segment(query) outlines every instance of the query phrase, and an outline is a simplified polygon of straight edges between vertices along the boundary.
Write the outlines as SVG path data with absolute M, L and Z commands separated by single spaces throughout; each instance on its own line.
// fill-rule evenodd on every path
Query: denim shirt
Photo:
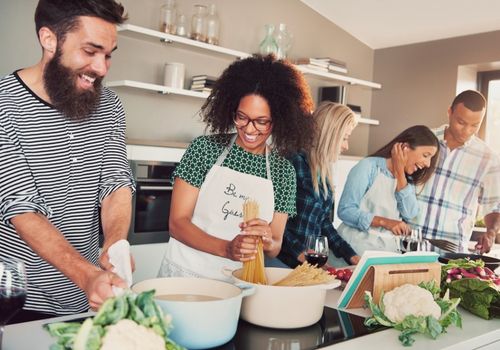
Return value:
M 364 231 L 368 230 L 375 215 L 370 212 L 360 210 L 360 204 L 366 193 L 374 183 L 375 179 L 380 173 L 387 177 L 394 178 L 394 177 L 387 167 L 386 159 L 379 157 L 368 157 L 363 159 L 351 169 L 346 181 L 343 192 L 338 205 L 338 217 L 347 225 L 358 229 Z M 418 204 L 414 185 L 409 184 L 402 189 L 395 192 L 395 196 L 401 219 L 408 222 L 418 215 Z M 384 197 L 379 200 L 384 200 Z M 388 193 L 388 196 L 392 195 Z

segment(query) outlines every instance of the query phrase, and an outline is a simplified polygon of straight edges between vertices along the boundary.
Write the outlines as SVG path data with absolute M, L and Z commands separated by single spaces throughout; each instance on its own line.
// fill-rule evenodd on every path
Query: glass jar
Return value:
M 220 21 L 216 11 L 216 6 L 215 4 L 211 4 L 209 10 L 209 15 L 208 13 L 206 24 L 207 22 L 207 38 L 206 42 L 210 44 L 217 45 L 219 44 Z
M 277 50 L 276 55 L 278 59 L 283 59 L 287 58 L 290 49 L 292 45 L 293 38 L 290 32 L 288 32 L 286 24 L 280 22 L 277 32 L 275 36 L 275 40 L 277 45 Z
M 194 5 L 195 11 L 192 17 L 191 24 L 191 29 L 190 38 L 194 40 L 206 42 L 206 27 L 207 7 L 204 5 Z
M 265 27 L 266 35 L 262 41 L 259 46 L 259 51 L 262 55 L 266 55 L 271 54 L 271 53 L 276 54 L 278 49 L 277 44 L 273 36 L 274 30 L 274 25 L 270 24 L 266 24 Z
M 176 35 L 184 37 L 186 37 L 188 33 L 187 22 L 186 17 L 184 14 L 180 14 L 177 19 L 176 31 Z
M 160 17 L 160 31 L 164 32 L 168 34 L 176 34 L 176 25 L 177 13 L 175 0 L 166 0 L 165 4 L 161 6 Z

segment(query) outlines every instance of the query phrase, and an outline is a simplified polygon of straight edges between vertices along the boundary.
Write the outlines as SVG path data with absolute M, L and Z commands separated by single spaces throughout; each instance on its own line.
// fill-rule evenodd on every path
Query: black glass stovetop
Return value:
M 271 350 L 308 350 L 319 349 L 323 347 L 362 336 L 385 329 L 385 327 L 380 327 L 369 329 L 363 324 L 364 317 L 359 316 L 336 310 L 325 306 L 322 317 L 317 323 L 311 326 L 303 328 L 289 330 L 275 329 L 257 326 L 242 320 L 239 321 L 236 334 L 232 340 L 225 345 L 214 348 L 214 350 L 256 350 L 260 349 Z
M 221 346 L 209 349 L 212 350 L 312 350 L 317 349 L 386 329 L 386 327 L 378 327 L 369 329 L 363 324 L 364 317 L 359 316 L 340 311 L 329 307 L 324 307 L 324 311 L 320 320 L 312 326 L 295 329 L 276 329 L 257 326 L 249 323 L 240 319 L 238 325 L 236 333 L 232 340 Z M 70 321 L 73 322 L 83 322 L 86 318 L 81 318 Z

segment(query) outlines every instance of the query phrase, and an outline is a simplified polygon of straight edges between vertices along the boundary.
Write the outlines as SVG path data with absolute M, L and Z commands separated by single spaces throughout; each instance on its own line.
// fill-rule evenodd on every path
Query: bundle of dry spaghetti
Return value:
M 243 269 L 242 280 L 253 283 L 262 284 L 267 284 L 267 281 L 265 273 L 264 260 L 263 246 L 262 239 L 258 238 L 257 253 L 255 259 L 248 261 L 244 262 Z M 243 211 L 244 221 L 246 222 L 259 216 L 259 206 L 257 202 L 253 200 L 246 200 L 243 205 Z
M 328 272 L 320 268 L 313 266 L 306 262 L 302 263 L 304 264 L 298 266 L 282 279 L 278 281 L 273 284 L 275 286 L 304 286 L 320 284 L 327 283 L 335 279 Z

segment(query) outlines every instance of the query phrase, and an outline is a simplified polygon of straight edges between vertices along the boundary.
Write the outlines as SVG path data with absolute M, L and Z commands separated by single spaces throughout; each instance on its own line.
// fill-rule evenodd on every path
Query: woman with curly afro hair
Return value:
M 293 165 L 283 157 L 301 149 L 309 149 L 313 128 L 311 113 L 313 105 L 308 86 L 303 76 L 288 62 L 275 59 L 273 55 L 265 56 L 256 55 L 232 63 L 222 74 L 215 84 L 211 94 L 201 109 L 202 118 L 211 134 L 198 137 L 189 146 L 174 173 L 174 183 L 169 220 L 170 239 L 159 276 L 186 276 L 228 279 L 222 272 L 223 267 L 234 269 L 241 268 L 243 262 L 255 259 L 258 239 L 262 239 L 264 252 L 267 258 L 275 258 L 281 249 L 284 229 L 289 215 L 296 215 L 296 177 Z M 248 199 L 255 200 L 259 206 L 258 218 L 243 222 L 243 203 Z

